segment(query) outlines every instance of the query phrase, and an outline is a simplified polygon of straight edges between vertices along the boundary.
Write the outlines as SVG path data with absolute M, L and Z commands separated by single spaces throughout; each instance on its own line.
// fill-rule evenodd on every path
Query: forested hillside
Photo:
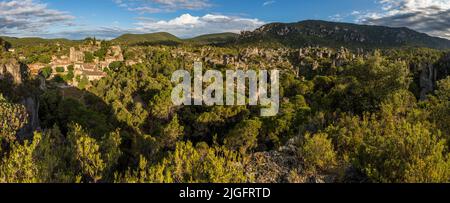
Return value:
M 450 49 L 450 42 L 449 40 L 436 37 L 432 37 L 426 34 L 417 32 L 406 27 L 400 28 L 395 28 L 379 26 L 362 25 L 347 23 L 341 23 L 313 20 L 308 20 L 295 23 L 274 23 L 265 25 L 251 32 L 244 32 L 240 38 L 239 43 L 255 44 L 269 46 L 277 46 L 279 45 L 296 48 L 307 46 L 319 46 L 334 47 L 338 48 L 342 46 L 349 48 L 363 48 L 367 49 L 382 48 L 417 47 L 424 47 L 438 49 Z
M 191 44 L 161 44 L 133 43 L 124 45 L 122 41 L 101 41 L 90 38 L 76 43 L 76 48 L 57 43 L 42 45 L 13 46 L 14 53 L 1 48 L 0 74 L 0 182 L 32 183 L 36 182 L 131 183 L 244 183 L 249 182 L 268 183 L 371 182 L 395 183 L 450 182 L 450 53 L 439 49 L 404 47 L 369 50 L 330 46 L 267 47 L 244 43 L 239 45 L 223 46 Z M 193 71 L 194 61 L 202 61 L 206 69 L 224 71 L 237 68 L 247 70 L 280 69 L 280 113 L 273 117 L 261 117 L 259 111 L 264 106 L 173 106 L 170 94 L 175 85 L 171 81 L 172 73 L 177 70 Z M 115 60 L 98 73 L 88 70 L 77 76 L 77 64 L 101 63 L 107 59 Z M 65 68 L 60 63 L 73 60 L 82 60 Z M 214 36 L 207 36 L 196 40 L 218 39 Z M 143 36 L 134 42 L 141 42 L 149 37 Z M 54 71 L 50 65 L 58 61 Z

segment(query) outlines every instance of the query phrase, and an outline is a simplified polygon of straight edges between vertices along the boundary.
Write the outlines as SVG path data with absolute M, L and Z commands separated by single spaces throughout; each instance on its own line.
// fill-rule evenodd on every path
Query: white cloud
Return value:
M 153 13 L 168 12 L 172 12 L 180 10 L 198 10 L 210 7 L 213 5 L 207 0 L 112 0 L 120 7 L 126 8 L 131 11 L 137 11 L 140 13 Z
M 130 11 L 136 11 L 142 14 L 147 13 L 158 13 L 162 12 L 162 10 L 158 8 L 149 7 L 147 6 L 143 6 L 145 7 L 129 8 L 127 9 Z
M 49 9 L 46 4 L 31 0 L 12 0 L 8 1 L 0 1 L 0 34 L 4 34 L 27 35 L 34 33 L 40 33 L 45 32 L 47 28 L 51 26 L 56 24 L 60 24 L 71 25 L 74 17 L 66 12 L 61 11 L 57 10 Z
M 137 31 L 146 33 L 155 32 L 167 32 L 171 33 L 180 37 L 191 37 L 204 34 L 216 33 L 225 32 L 231 32 L 238 33 L 243 30 L 253 30 L 266 23 L 257 19 L 244 18 L 240 17 L 220 15 L 209 14 L 202 16 L 193 16 L 189 14 L 184 14 L 180 16 L 170 20 L 163 20 L 157 21 L 149 19 L 141 19 L 141 21 L 136 24 L 138 26 Z
M 265 23 L 257 19 L 244 18 L 240 17 L 212 14 L 207 14 L 203 16 L 194 16 L 190 14 L 184 14 L 175 18 L 167 20 L 158 20 L 142 17 L 137 18 L 138 21 L 133 28 L 109 27 L 87 28 L 73 29 L 50 34 L 48 35 L 41 35 L 43 37 L 81 39 L 89 36 L 104 39 L 111 39 L 126 33 L 132 33 L 136 34 L 160 32 L 168 32 L 182 38 L 188 38 L 200 35 L 207 34 L 225 32 L 231 32 L 238 33 L 243 30 L 253 30 L 259 27 Z
M 366 24 L 382 25 L 394 27 L 406 27 L 435 36 L 446 38 L 450 39 L 450 15 L 450 0 L 378 0 L 378 2 L 381 6 L 381 11 L 375 12 L 365 12 L 355 13 L 358 22 Z
M 328 18 L 332 21 L 338 22 L 343 21 L 344 17 L 340 14 L 336 14 L 336 15 L 331 16 Z
M 243 30 L 253 30 L 265 23 L 257 19 L 253 19 L 220 15 L 208 14 L 200 17 L 198 16 L 193 16 L 189 14 L 184 14 L 180 16 L 171 20 L 165 21 L 142 21 L 137 23 L 139 31 L 144 32 L 158 32 L 162 31 L 171 33 L 181 37 L 190 37 L 203 34 L 215 33 L 224 32 L 231 32 L 238 33 Z
M 50 8 L 47 4 L 43 3 L 38 0 L 14 0 L 0 1 L 0 35 L 4 35 L 20 37 L 36 37 L 81 39 L 90 36 L 94 36 L 98 38 L 109 39 L 113 38 L 125 33 L 139 33 L 168 32 L 184 38 L 205 34 L 225 32 L 231 32 L 238 33 L 244 30 L 253 30 L 266 23 L 261 20 L 237 16 L 232 16 L 216 14 L 208 14 L 201 16 L 197 16 L 186 13 L 172 19 L 164 20 L 158 20 L 142 17 L 136 18 L 137 22 L 131 26 L 123 27 L 116 23 L 112 23 L 111 26 L 97 27 L 81 24 L 74 24 L 75 17 L 66 12 Z M 148 0 L 148 2 L 160 4 L 160 8 L 148 7 L 129 7 L 135 2 L 141 2 L 145 0 L 113 0 L 119 5 L 127 9 L 133 9 L 137 12 L 161 12 L 157 9 L 165 9 L 178 7 L 182 7 L 186 9 L 196 9 L 206 6 L 207 0 L 195 0 L 191 1 L 183 0 Z
M 273 0 L 270 1 L 265 1 L 263 4 L 263 6 L 268 6 L 277 2 Z
M 151 0 L 154 2 L 161 5 L 164 7 L 171 9 L 200 9 L 205 8 L 211 6 L 211 5 L 208 0 Z

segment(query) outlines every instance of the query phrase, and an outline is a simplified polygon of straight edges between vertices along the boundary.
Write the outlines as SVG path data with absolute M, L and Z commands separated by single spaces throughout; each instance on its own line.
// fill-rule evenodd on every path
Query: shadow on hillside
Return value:
M 16 137 L 20 142 L 32 138 L 34 132 L 44 131 L 52 128 L 57 125 L 62 133 L 66 136 L 71 124 L 78 124 L 92 137 L 99 140 L 104 136 L 116 131 L 117 129 L 121 129 L 122 144 L 121 148 L 124 154 L 123 160 L 119 160 L 121 166 L 128 166 L 136 161 L 132 152 L 136 134 L 133 129 L 125 123 L 119 121 L 113 111 L 111 106 L 107 104 L 100 98 L 88 91 L 80 89 L 70 86 L 66 83 L 57 83 L 53 81 L 46 81 L 45 89 L 42 89 L 40 77 L 33 78 L 28 77 L 19 84 L 14 82 L 12 74 L 3 74 L 0 80 L 0 91 L 7 100 L 12 103 L 24 105 L 28 115 L 28 120 L 27 125 L 17 131 Z

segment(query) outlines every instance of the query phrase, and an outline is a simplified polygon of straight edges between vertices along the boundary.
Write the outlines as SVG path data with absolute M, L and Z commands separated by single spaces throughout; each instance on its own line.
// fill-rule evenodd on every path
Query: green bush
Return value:
M 162 160 L 159 164 L 149 167 L 148 161 L 141 155 L 138 169 L 134 171 L 129 171 L 122 176 L 116 176 L 116 182 L 139 183 L 243 183 L 251 181 L 253 178 L 245 174 L 243 160 L 237 153 L 221 148 L 211 148 L 207 146 L 195 147 L 190 142 L 186 143 L 178 142 L 176 150 L 167 157 Z
M 63 67 L 56 67 L 56 72 L 61 73 L 65 72 L 65 68 Z
M 409 121 L 402 117 L 386 116 L 379 118 L 374 115 L 370 116 L 365 116 L 361 119 L 357 117 L 345 117 L 339 122 L 337 127 L 329 127 L 327 131 L 331 135 L 338 147 L 339 154 L 343 157 L 348 157 L 348 161 L 357 169 L 359 170 L 373 182 L 392 183 L 401 183 L 410 182 L 414 183 L 431 182 L 446 182 L 450 181 L 450 158 L 446 145 L 447 141 L 443 137 L 440 132 L 431 124 L 427 122 L 413 121 Z
M 85 58 L 84 62 L 87 63 L 91 63 L 93 62 L 95 58 L 94 54 L 93 54 L 90 52 L 84 52 Z
M 337 163 L 336 159 L 337 159 L 331 140 L 326 133 L 319 133 L 314 135 L 306 134 L 303 142 L 298 152 L 299 156 L 304 162 L 305 167 L 309 170 L 318 171 L 316 170 L 322 171 L 326 171 L 331 169 L 335 167 Z
M 49 78 L 51 75 L 53 71 L 53 69 L 51 67 L 48 66 L 44 67 L 44 68 L 40 70 L 40 74 L 45 78 Z
M 240 153 L 244 154 L 248 151 L 253 149 L 257 147 L 257 139 L 259 134 L 259 130 L 260 130 L 262 126 L 262 122 L 257 119 L 252 120 L 247 120 L 240 123 L 227 135 L 224 141 L 225 146 L 233 150 L 239 151 Z

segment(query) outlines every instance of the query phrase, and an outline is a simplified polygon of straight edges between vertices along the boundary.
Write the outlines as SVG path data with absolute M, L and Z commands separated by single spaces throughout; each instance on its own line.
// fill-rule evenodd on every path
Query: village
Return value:
M 65 82 L 70 86 L 77 86 L 79 82 L 80 78 L 85 78 L 89 81 L 93 81 L 98 80 L 106 76 L 108 74 L 103 69 L 108 68 L 111 63 L 120 61 L 120 62 L 124 61 L 121 47 L 117 45 L 109 47 L 103 60 L 99 59 L 99 57 L 95 57 L 91 60 L 86 60 L 86 54 L 92 54 L 101 48 L 101 42 L 97 41 L 98 42 L 93 42 L 87 45 L 80 45 L 77 47 L 71 47 L 68 55 L 57 56 L 53 55 L 49 64 L 40 63 L 40 62 L 33 63 L 28 65 L 29 70 L 32 76 L 36 76 L 46 68 L 51 68 L 51 75 L 49 75 L 49 79 L 59 76 L 64 76 L 68 74 L 72 74 L 71 80 Z

